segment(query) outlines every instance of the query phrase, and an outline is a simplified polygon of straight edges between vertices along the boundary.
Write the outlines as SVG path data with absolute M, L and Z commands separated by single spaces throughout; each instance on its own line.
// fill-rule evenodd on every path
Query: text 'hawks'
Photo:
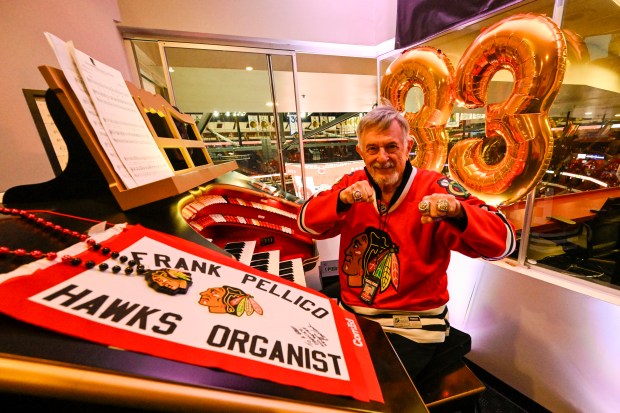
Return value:
M 114 299 L 106 295 L 98 295 L 93 298 L 89 297 L 93 291 L 86 289 L 76 291 L 77 285 L 71 284 L 45 297 L 44 300 L 51 301 L 65 297 L 64 301 L 59 304 L 78 312 L 83 312 L 103 320 L 107 320 L 132 327 L 136 326 L 142 330 L 149 329 L 155 333 L 166 335 L 172 334 L 177 326 L 176 322 L 183 320 L 181 315 L 169 312 L 162 312 L 162 310 L 135 303 L 129 303 L 118 298 Z

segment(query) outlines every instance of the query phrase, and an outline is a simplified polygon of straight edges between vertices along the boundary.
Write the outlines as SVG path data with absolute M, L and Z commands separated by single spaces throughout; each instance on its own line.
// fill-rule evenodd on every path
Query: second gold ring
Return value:
M 437 203 L 437 210 L 440 212 L 445 213 L 449 211 L 449 202 L 445 199 L 440 199 Z

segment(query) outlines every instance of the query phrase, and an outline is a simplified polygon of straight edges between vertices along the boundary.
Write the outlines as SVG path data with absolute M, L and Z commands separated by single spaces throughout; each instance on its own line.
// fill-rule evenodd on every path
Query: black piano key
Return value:
M 231 241 L 224 246 L 224 249 L 235 257 L 237 260 L 246 264 L 249 264 L 252 255 L 255 247 L 256 241 Z
M 292 261 L 281 261 L 279 265 L 281 273 L 284 270 L 291 270 L 293 269 L 293 265 Z
M 242 249 L 245 247 L 246 243 L 247 242 L 243 242 L 239 241 L 241 242 L 231 242 L 227 244 L 225 248 L 237 248 Z
M 306 286 L 305 277 L 300 258 L 295 259 L 282 261 L 279 264 L 279 275 L 283 278 L 301 285 Z M 298 264 L 297 266 L 294 264 Z
M 269 252 L 264 252 L 260 253 L 256 253 L 254 255 L 253 253 L 252 260 L 261 259 L 268 259 L 270 255 L 269 256 Z
M 267 259 L 262 259 L 260 260 L 253 260 L 250 265 L 250 266 L 254 267 L 259 266 L 268 266 L 270 261 Z
M 239 260 L 241 256 L 242 250 L 234 249 L 230 250 L 226 250 L 231 254 L 238 260 Z

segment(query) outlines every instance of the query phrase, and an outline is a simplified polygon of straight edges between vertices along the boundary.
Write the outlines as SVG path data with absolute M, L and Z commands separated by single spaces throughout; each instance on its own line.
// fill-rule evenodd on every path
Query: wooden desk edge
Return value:
M 483 385 L 482 387 L 469 391 L 465 392 L 436 401 L 426 404 L 426 408 L 433 408 L 433 407 L 445 404 L 454 400 L 458 400 L 466 397 L 482 393 L 486 389 Z
M 92 402 L 108 403 L 113 402 L 120 405 L 144 408 L 164 409 L 174 411 L 201 411 L 226 412 L 243 410 L 257 412 L 342 412 L 347 410 L 338 409 L 292 401 L 279 400 L 265 397 L 167 382 L 102 371 L 39 359 L 0 353 L 0 389 L 8 392 Z
M 442 398 L 427 402 L 425 407 L 430 408 L 448 403 L 452 401 L 461 399 L 478 394 L 482 393 L 486 388 L 483 382 L 481 382 L 468 366 L 463 363 L 459 368 L 447 374 L 442 381 L 449 377 L 463 377 L 463 375 L 467 376 L 466 379 L 470 381 L 468 389 Z

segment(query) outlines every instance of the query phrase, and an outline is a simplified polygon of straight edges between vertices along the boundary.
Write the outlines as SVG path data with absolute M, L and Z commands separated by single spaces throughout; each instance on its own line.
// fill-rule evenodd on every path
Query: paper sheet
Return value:
M 162 155 L 135 104 L 120 72 L 94 59 L 74 48 L 72 42 L 65 42 L 51 33 L 45 33 L 55 53 L 61 68 L 68 82 L 83 108 L 105 153 L 125 187 L 129 189 L 173 176 L 173 172 Z

